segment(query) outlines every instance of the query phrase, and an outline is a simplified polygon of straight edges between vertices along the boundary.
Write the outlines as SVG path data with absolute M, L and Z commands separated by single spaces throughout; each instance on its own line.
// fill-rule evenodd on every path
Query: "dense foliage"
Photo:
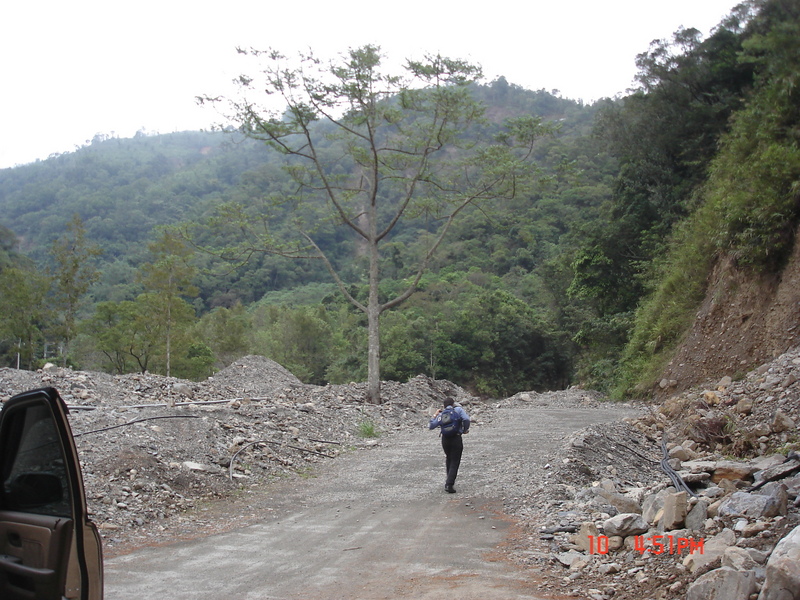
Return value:
M 196 243 L 224 251 L 235 246 L 239 230 L 224 207 L 258 207 L 295 191 L 277 156 L 232 132 L 140 135 L 130 140 L 98 139 L 74 153 L 6 171 L 0 180 L 0 204 L 6 224 L 23 242 L 15 244 L 10 234 L 7 246 L 35 258 L 43 272 L 52 271 L 53 258 L 48 250 L 69 219 L 80 219 L 87 241 L 104 251 L 90 262 L 99 274 L 82 309 L 82 327 L 68 358 L 73 364 L 119 372 L 146 369 L 194 377 L 209 375 L 214 361 L 219 367 L 250 351 L 271 356 L 311 383 L 346 381 L 365 378 L 363 318 L 341 302 L 319 260 L 296 261 L 276 254 L 253 254 L 248 262 L 226 262 L 201 251 L 193 259 L 192 293 L 181 294 L 183 305 L 171 305 L 176 323 L 153 317 L 167 312 L 156 300 L 167 293 L 152 274 L 153 265 L 165 265 L 166 258 L 154 253 L 158 225 L 197 222 L 206 217 L 219 220 L 222 227 L 199 229 Z M 589 136 L 595 109 L 539 91 L 526 91 L 501 79 L 487 86 L 473 86 L 471 95 L 486 106 L 491 119 L 474 128 L 492 128 L 507 116 L 534 115 L 561 126 L 560 134 L 535 146 L 536 160 L 546 172 L 547 186 L 466 215 L 452 226 L 442 252 L 435 255 L 412 302 L 385 316 L 382 357 L 385 378 L 405 379 L 421 372 L 453 379 L 487 394 L 509 393 L 524 388 L 558 387 L 569 381 L 571 353 L 569 335 L 560 329 L 558 299 L 569 280 L 563 259 L 574 220 L 588 220 L 607 196 L 614 165 Z M 391 297 L 406 286 L 428 244 L 436 216 L 419 210 L 416 219 L 398 224 L 382 257 L 382 296 Z M 355 244 L 320 221 L 314 235 L 356 298 L 365 298 L 364 262 Z M 52 341 L 61 313 L 39 323 L 37 339 L 29 342 L 32 364 L 54 356 L 43 354 L 45 340 Z M 287 209 L 270 211 L 272 231 L 289 229 L 300 215 Z M 21 337 L 8 331 L 8 364 L 17 356 L 10 340 Z M 318 208 L 306 207 L 310 219 Z M 190 314 L 178 306 L 193 307 Z
M 462 130 L 463 142 L 493 132 L 506 117 L 533 116 L 559 128 L 556 135 L 538 141 L 533 149 L 543 185 L 458 216 L 419 282 L 418 292 L 382 317 L 381 367 L 384 378 L 403 380 L 420 373 L 449 379 L 489 396 L 582 383 L 624 395 L 648 390 L 691 322 L 714 261 L 726 254 L 744 269 L 779 271 L 792 246 L 800 214 L 800 8 L 789 0 L 749 0 L 740 5 L 704 40 L 695 29 L 682 29 L 670 40 L 657 40 L 638 57 L 638 88 L 627 96 L 588 106 L 541 91 L 524 90 L 503 79 L 470 87 L 471 98 L 485 106 L 486 121 Z M 263 228 L 284 235 L 299 222 L 315 224 L 314 237 L 354 299 L 365 302 L 369 293 L 363 248 L 347 237 L 316 206 L 291 201 L 299 189 L 285 169 L 288 158 L 230 131 L 96 139 L 74 152 L 0 172 L 0 344 L 3 364 L 31 367 L 56 358 L 77 366 L 120 372 L 148 370 L 201 379 L 245 353 L 267 354 L 312 384 L 366 379 L 365 317 L 344 300 L 320 260 L 297 260 L 275 253 L 255 253 L 238 262 L 219 259 L 242 245 L 237 210 L 264 215 Z M 406 288 L 431 241 L 438 215 L 423 208 L 397 226 L 381 251 L 380 301 L 385 302 Z M 189 252 L 165 226 L 209 221 L 221 226 L 198 229 L 195 244 L 219 252 Z M 330 174 L 345 181 L 354 165 L 342 162 Z M 84 265 L 83 280 L 69 280 L 78 265 Z
M 707 40 L 699 42 L 685 31 L 678 32 L 670 50 L 660 44 L 640 58 L 642 90 L 624 102 L 622 110 L 637 112 L 642 101 L 665 120 L 657 129 L 658 137 L 643 138 L 643 144 L 651 144 L 671 160 L 662 162 L 661 187 L 643 177 L 656 170 L 638 166 L 633 154 L 622 154 L 622 180 L 629 165 L 651 191 L 638 196 L 650 203 L 657 198 L 665 203 L 644 218 L 623 187 L 615 192 L 611 217 L 626 218 L 627 235 L 624 256 L 600 254 L 604 261 L 596 261 L 604 268 L 628 269 L 629 281 L 643 288 L 632 294 L 636 302 L 607 311 L 612 319 L 636 309 L 636 319 L 620 338 L 624 351 L 614 378 L 617 395 L 648 390 L 690 323 L 704 292 L 708 274 L 715 260 L 723 254 L 732 256 L 741 268 L 778 271 L 793 246 L 799 215 L 800 149 L 797 78 L 800 74 L 800 6 L 780 0 L 761 0 L 742 3 Z M 610 304 L 609 289 L 596 286 L 589 291 L 602 307 Z M 577 263 L 577 280 L 601 281 L 596 272 Z M 614 224 L 599 240 L 614 240 Z

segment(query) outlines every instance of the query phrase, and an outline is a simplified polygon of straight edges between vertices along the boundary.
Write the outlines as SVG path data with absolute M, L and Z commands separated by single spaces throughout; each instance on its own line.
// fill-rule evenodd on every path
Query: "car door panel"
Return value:
M 67 418 L 67 407 L 54 388 L 45 388 L 16 396 L 7 402 L 0 413 L 0 597 L 4 600 L 58 600 L 66 599 L 97 600 L 102 598 L 102 551 L 97 529 L 88 519 L 79 461 Z
M 60 591 L 65 587 L 73 528 L 73 521 L 60 517 L 52 517 L 13 512 L 0 512 L 0 568 L 6 587 L 0 597 L 7 598 L 10 593 L 23 597 L 27 594 L 35 593 L 37 597 L 60 598 Z

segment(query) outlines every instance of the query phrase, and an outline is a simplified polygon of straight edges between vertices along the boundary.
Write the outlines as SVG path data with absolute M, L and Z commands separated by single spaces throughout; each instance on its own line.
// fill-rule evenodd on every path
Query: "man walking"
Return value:
M 440 428 L 442 447 L 446 457 L 446 474 L 445 491 L 449 493 L 455 493 L 454 485 L 460 464 L 463 448 L 462 435 L 468 433 L 470 425 L 469 416 L 461 406 L 455 406 L 454 399 L 448 398 L 444 401 L 444 408 L 438 410 L 429 423 L 429 429 Z

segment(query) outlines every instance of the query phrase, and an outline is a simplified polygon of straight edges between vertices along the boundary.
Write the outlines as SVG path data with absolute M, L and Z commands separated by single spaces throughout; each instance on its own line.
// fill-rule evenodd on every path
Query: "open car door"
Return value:
M 67 418 L 67 406 L 54 388 L 44 388 L 17 395 L 7 401 L 0 411 L 0 600 L 101 600 L 103 595 L 103 572 L 101 542 L 96 527 L 89 521 L 80 466 L 75 445 Z

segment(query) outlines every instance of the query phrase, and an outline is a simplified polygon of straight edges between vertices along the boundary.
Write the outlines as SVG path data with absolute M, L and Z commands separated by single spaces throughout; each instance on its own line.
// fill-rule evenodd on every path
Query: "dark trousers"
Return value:
M 454 485 L 460 465 L 463 448 L 462 435 L 454 435 L 449 437 L 441 436 L 442 445 L 446 458 L 446 485 L 450 486 Z

